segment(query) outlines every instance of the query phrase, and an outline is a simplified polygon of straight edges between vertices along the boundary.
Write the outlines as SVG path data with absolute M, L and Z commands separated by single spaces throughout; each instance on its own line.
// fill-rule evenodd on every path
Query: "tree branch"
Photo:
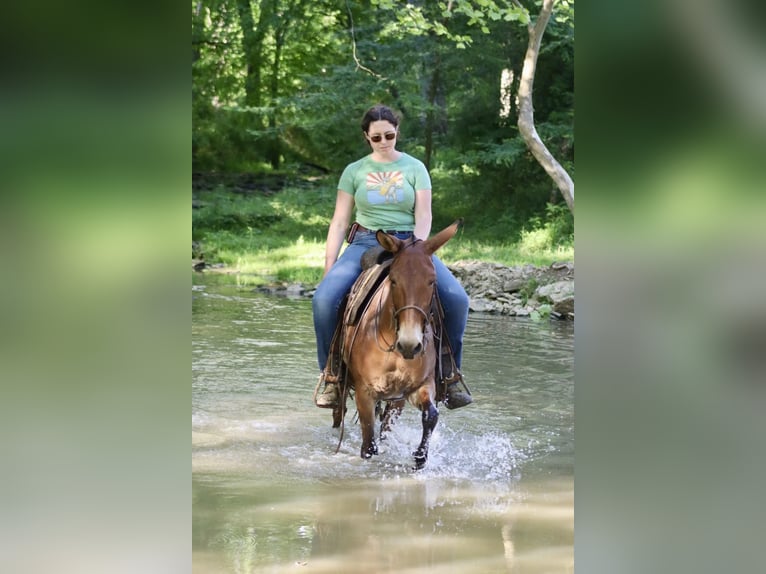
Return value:
M 350 26 L 350 30 L 352 38 L 352 56 L 356 64 L 357 69 L 361 69 L 367 72 L 377 78 L 386 80 L 382 76 L 376 73 L 372 70 L 364 66 L 360 61 L 357 56 L 356 44 L 355 31 L 353 17 L 351 9 L 348 0 L 345 1 L 349 17 Z

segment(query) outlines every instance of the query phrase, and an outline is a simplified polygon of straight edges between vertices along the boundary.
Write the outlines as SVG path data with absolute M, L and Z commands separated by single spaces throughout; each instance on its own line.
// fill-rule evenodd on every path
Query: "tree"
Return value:
M 368 149 L 358 129 L 363 111 L 377 101 L 391 106 L 403 115 L 401 148 L 427 163 L 434 175 L 439 218 L 478 209 L 474 222 L 518 232 L 532 219 L 549 218 L 547 203 L 557 203 L 562 194 L 533 152 L 535 140 L 523 137 L 532 133 L 542 140 L 567 172 L 574 176 L 573 97 L 573 0 L 550 0 L 533 24 L 529 12 L 543 0 L 447 0 L 440 2 L 381 0 L 350 2 L 323 0 L 192 0 L 193 162 L 195 170 L 220 172 L 278 170 L 294 173 L 308 168 L 334 174 Z M 531 31 L 541 32 L 532 46 L 540 58 L 525 59 Z M 532 115 L 532 79 L 536 88 Z
M 554 181 L 565 200 L 571 212 L 574 213 L 574 183 L 567 172 L 550 152 L 541 139 L 535 127 L 532 97 L 537 61 L 540 50 L 541 41 L 552 12 L 554 0 L 543 0 L 541 11 L 535 23 L 530 22 L 527 26 L 529 39 L 518 91 L 519 111 L 518 126 L 523 139 L 536 159 Z

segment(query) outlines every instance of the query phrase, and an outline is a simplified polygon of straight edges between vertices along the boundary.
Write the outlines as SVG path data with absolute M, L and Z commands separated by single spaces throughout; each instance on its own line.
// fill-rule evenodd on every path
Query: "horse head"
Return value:
M 394 254 L 389 273 L 389 286 L 393 307 L 393 316 L 396 335 L 395 349 L 406 359 L 413 359 L 425 351 L 424 339 L 436 283 L 436 273 L 430 256 L 453 237 L 462 222 L 461 218 L 427 240 L 412 239 L 401 240 L 380 230 L 376 234 L 377 241 L 385 250 Z

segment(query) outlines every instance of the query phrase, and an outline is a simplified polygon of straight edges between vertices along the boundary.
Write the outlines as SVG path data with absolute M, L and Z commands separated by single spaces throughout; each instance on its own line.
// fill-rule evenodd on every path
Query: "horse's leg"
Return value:
M 333 428 L 338 428 L 341 424 L 343 417 L 345 410 L 346 412 L 345 402 L 342 395 L 338 405 L 334 407 L 332 411 L 333 421 Z
M 375 431 L 375 400 L 358 388 L 355 395 L 357 408 L 362 435 L 361 457 L 367 459 L 374 455 L 378 454 L 378 450 L 374 435 Z
M 347 412 L 346 403 L 347 394 L 343 385 L 339 385 L 339 398 L 337 406 L 334 407 L 332 411 L 333 421 L 333 428 L 339 428 L 342 422 L 345 414 Z M 349 378 L 346 383 L 347 384 L 351 383 Z
M 439 414 L 431 397 L 432 396 L 427 389 L 421 388 L 420 393 L 420 401 L 421 415 L 423 431 L 421 442 L 417 449 L 412 453 L 415 459 L 416 466 L 416 470 L 422 469 L 427 461 L 429 441 L 433 431 L 438 421 Z
M 397 401 L 388 401 L 381 417 L 380 440 L 382 441 L 385 439 L 386 435 L 391 429 L 392 423 L 400 416 L 405 404 L 405 400 L 404 399 Z

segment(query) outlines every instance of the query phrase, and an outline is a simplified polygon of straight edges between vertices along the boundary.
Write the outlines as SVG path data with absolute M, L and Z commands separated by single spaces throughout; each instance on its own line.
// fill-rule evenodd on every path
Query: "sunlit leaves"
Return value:
M 527 39 L 526 25 L 537 12 L 535 0 L 460 0 L 424 2 L 373 0 L 367 3 L 326 0 L 209 0 L 193 4 L 193 40 L 204 30 L 194 71 L 194 109 L 193 158 L 199 170 L 261 170 L 268 142 L 280 140 L 283 170 L 304 169 L 308 163 L 334 173 L 369 150 L 359 133 L 359 117 L 375 101 L 392 105 L 402 116 L 402 150 L 424 159 L 429 144 L 432 172 L 450 174 L 437 187 L 465 188 L 471 177 L 480 177 L 488 200 L 496 196 L 498 212 L 514 212 L 514 225 L 541 209 L 547 194 L 545 173 L 537 166 L 514 130 L 516 109 L 513 103 Z M 544 39 L 536 82 L 535 109 L 540 135 L 552 144 L 565 167 L 573 163 L 572 118 L 563 114 L 572 109 L 573 3 L 558 1 L 554 12 L 562 21 L 551 20 Z M 265 7 L 284 16 L 268 22 L 261 49 L 246 61 L 236 2 L 251 4 L 255 23 Z M 245 101 L 245 79 L 253 65 L 259 65 L 263 75 L 259 102 Z M 281 64 L 274 79 L 275 35 L 281 29 L 286 35 L 279 54 Z M 511 71 L 516 81 L 502 87 L 502 73 Z M 272 126 L 266 119 L 278 113 L 278 121 Z

